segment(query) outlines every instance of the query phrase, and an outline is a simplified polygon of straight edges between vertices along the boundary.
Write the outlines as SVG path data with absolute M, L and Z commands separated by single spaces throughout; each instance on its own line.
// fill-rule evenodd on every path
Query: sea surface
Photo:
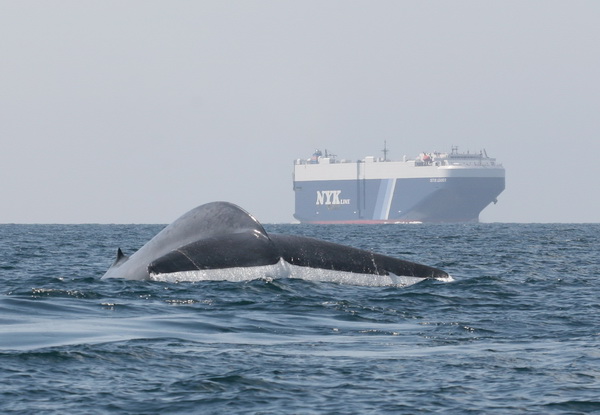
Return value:
M 452 275 L 453 282 L 425 281 L 409 286 L 369 286 L 266 277 L 251 281 L 154 282 L 99 279 L 114 260 L 117 246 L 132 254 L 163 227 L 156 225 L 0 225 L 0 414 L 328 414 L 586 414 L 600 411 L 600 224 L 472 224 L 448 225 L 405 225 L 352 226 L 265 225 L 267 231 L 312 236 L 442 268 Z

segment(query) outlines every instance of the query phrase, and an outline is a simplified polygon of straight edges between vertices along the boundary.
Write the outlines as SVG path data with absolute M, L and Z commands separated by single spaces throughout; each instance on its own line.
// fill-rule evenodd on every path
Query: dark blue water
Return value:
M 211 281 L 192 283 L 177 283 L 99 280 L 114 258 L 117 245 L 131 254 L 160 230 L 161 226 L 73 225 L 0 225 L 0 414 L 147 414 L 203 413 L 252 414 L 307 413 L 404 414 L 427 413 L 585 414 L 600 410 L 600 225 L 551 225 L 471 224 L 465 225 L 310 226 L 294 225 L 266 226 L 267 230 L 318 237 L 443 268 L 455 278 L 454 282 L 427 281 L 403 288 L 353 286 L 288 279 L 235 282 Z

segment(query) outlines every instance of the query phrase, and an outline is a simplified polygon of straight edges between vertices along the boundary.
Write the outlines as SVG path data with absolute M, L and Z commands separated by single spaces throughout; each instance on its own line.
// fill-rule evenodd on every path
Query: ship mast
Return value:
M 387 154 L 389 151 L 387 148 L 387 142 L 388 141 L 384 140 L 384 149 L 382 151 L 384 155 L 384 157 L 383 161 L 387 161 Z

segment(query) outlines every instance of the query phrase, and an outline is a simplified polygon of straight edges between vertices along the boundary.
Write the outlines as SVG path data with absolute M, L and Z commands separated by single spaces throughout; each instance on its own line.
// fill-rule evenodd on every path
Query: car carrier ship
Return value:
M 348 161 L 318 150 L 308 159 L 296 159 L 294 165 L 293 187 L 295 194 L 295 210 L 294 217 L 302 223 L 321 224 L 379 223 L 464 222 L 478 222 L 480 212 L 491 203 L 496 203 L 498 195 L 505 189 L 505 169 L 483 150 L 478 153 L 461 153 L 453 146 L 450 153 L 421 153 L 417 158 L 392 161 L 387 159 L 388 150 L 384 147 L 382 159 L 370 156 L 358 161 Z

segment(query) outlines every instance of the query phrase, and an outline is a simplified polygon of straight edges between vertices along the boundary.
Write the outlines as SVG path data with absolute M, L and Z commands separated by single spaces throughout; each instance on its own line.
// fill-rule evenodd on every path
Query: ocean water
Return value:
M 99 279 L 112 262 L 118 246 L 132 254 L 163 227 L 154 225 L 0 225 L 0 414 L 282 414 L 414 414 L 418 413 L 503 414 L 586 414 L 600 411 L 600 224 L 490 224 L 420 225 L 345 226 L 265 225 L 268 231 L 317 237 L 442 268 L 452 275 L 454 282 L 426 281 L 405 287 L 391 286 L 375 287 L 289 279 L 263 278 L 251 281 L 148 282 Z

